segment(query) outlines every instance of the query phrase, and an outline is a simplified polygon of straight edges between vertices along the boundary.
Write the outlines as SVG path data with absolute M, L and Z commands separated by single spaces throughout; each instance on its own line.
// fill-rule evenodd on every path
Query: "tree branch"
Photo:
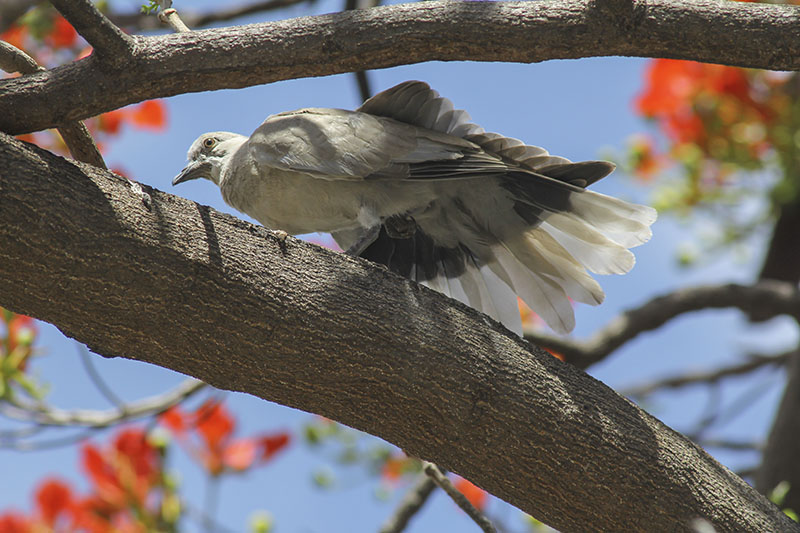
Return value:
M 499 61 L 530 63 L 552 59 L 617 55 L 649 57 L 667 57 L 777 70 L 800 70 L 800 24 L 795 6 L 700 0 L 682 3 L 671 0 L 640 0 L 624 3 L 625 9 L 614 9 L 610 2 L 592 1 L 545 0 L 536 2 L 462 2 L 434 1 L 390 6 L 275 22 L 154 37 L 134 37 L 136 47 L 120 68 L 110 72 L 93 56 L 49 71 L 0 82 L 0 131 L 16 134 L 50 128 L 65 120 L 79 120 L 143 100 L 191 92 L 243 87 L 289 79 L 381 68 L 434 60 L 455 61 Z
M 405 530 L 409 522 L 420 510 L 427 501 L 437 485 L 428 475 L 423 472 L 418 477 L 413 485 L 404 496 L 400 504 L 395 511 L 382 526 L 379 533 L 400 533 Z
M 158 18 L 164 23 L 170 26 L 172 30 L 179 33 L 192 31 L 187 24 L 181 19 L 174 8 L 169 8 L 159 13 Z
M 526 332 L 525 338 L 547 349 L 558 352 L 568 362 L 583 369 L 601 360 L 627 342 L 644 332 L 659 328 L 672 319 L 684 313 L 706 309 L 734 307 L 746 312 L 757 312 L 766 319 L 785 314 L 791 316 L 800 322 L 800 291 L 794 284 L 768 280 L 750 286 L 730 284 L 683 289 L 655 298 L 638 308 L 627 310 L 585 341 L 576 341 L 538 332 Z
M 108 64 L 114 67 L 123 67 L 133 55 L 135 44 L 135 40 L 123 32 L 99 11 L 90 0 L 51 0 L 52 4 L 75 29 L 94 49 L 101 62 L 101 66 Z
M 694 372 L 662 379 L 648 383 L 641 384 L 628 389 L 621 390 L 620 394 L 628 397 L 643 398 L 663 389 L 676 388 L 699 384 L 705 385 L 715 383 L 727 377 L 746 374 L 765 366 L 784 366 L 790 358 L 796 355 L 798 351 L 794 350 L 789 352 L 768 356 L 759 355 L 750 357 L 743 362 L 706 371 Z
M 266 0 L 230 7 L 225 7 L 204 13 L 181 10 L 181 17 L 187 26 L 194 28 L 205 27 L 218 22 L 228 22 L 249 15 L 276 10 L 304 3 L 312 4 L 317 0 Z M 115 24 L 120 27 L 144 31 L 159 30 L 163 28 L 157 17 L 141 13 L 108 13 L 108 18 Z
M 188 398 L 203 388 L 206 383 L 193 379 L 187 379 L 173 389 L 169 391 L 120 406 L 116 408 L 104 411 L 79 409 L 71 410 L 58 409 L 50 406 L 17 400 L 13 402 L 6 401 L 4 412 L 7 416 L 20 420 L 34 422 L 41 425 L 66 426 L 70 427 L 79 426 L 98 428 L 107 427 L 125 420 L 158 414 Z
M 72 121 L 58 126 L 58 131 L 74 159 L 91 164 L 103 169 L 107 169 L 103 158 L 89 131 L 81 121 Z M 0 41 L 0 68 L 10 73 L 30 74 L 45 70 L 31 56 L 7 42 Z
M 147 187 L 153 203 L 146 209 L 124 179 L 90 166 L 74 163 L 0 133 L 0 305 L 51 322 L 99 354 L 134 358 L 192 375 L 222 389 L 244 391 L 271 401 L 325 416 L 392 442 L 408 453 L 437 463 L 559 529 L 625 531 L 687 531 L 690 519 L 704 516 L 719 531 L 800 531 L 800 527 L 703 450 L 588 375 L 535 348 L 476 311 L 374 265 L 291 238 L 278 238 L 271 231 Z
M 438 466 L 430 462 L 423 462 L 423 471 L 460 507 L 481 529 L 485 533 L 496 533 L 496 529 L 481 511 L 474 507 L 470 501 L 458 490 L 440 469 Z

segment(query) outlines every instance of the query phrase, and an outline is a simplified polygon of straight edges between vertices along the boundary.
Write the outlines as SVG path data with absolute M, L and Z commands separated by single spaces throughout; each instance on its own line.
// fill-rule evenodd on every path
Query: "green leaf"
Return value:
M 257 511 L 250 516 L 250 531 L 253 533 L 270 533 L 274 528 L 274 519 L 270 513 L 262 510 L 263 511 Z
M 315 485 L 320 488 L 331 488 L 335 481 L 333 473 L 328 469 L 318 469 L 313 475 L 312 479 Z
M 780 507 L 784 502 L 787 495 L 791 487 L 790 483 L 785 480 L 779 483 L 770 491 L 768 495 L 768 499 L 775 504 Z

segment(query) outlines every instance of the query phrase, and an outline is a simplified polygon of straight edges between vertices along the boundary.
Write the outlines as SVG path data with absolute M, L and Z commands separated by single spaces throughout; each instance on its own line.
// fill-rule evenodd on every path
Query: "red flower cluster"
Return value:
M 684 165 L 690 180 L 693 197 L 698 200 L 715 190 L 733 170 L 760 168 L 771 148 L 779 152 L 786 148 L 783 120 L 791 114 L 792 96 L 787 89 L 790 76 L 726 66 L 667 59 L 650 60 L 645 76 L 645 86 L 635 103 L 637 112 L 655 123 L 670 143 L 666 154 L 658 154 L 651 139 L 639 136 L 633 143 L 630 158 L 633 167 L 638 175 L 648 179 L 671 159 Z
M 257 464 L 262 464 L 272 459 L 276 454 L 290 443 L 290 434 L 285 431 L 246 438 L 234 438 L 235 421 L 225 407 L 217 401 L 208 400 L 192 413 L 186 413 L 176 406 L 169 409 L 160 418 L 160 423 L 173 433 L 184 448 L 214 477 L 227 472 L 242 472 Z
M 662 129 L 673 142 L 679 143 L 692 142 L 706 148 L 713 135 L 743 120 L 765 122 L 773 118 L 774 114 L 764 102 L 756 100 L 750 73 L 740 68 L 668 59 L 657 59 L 650 62 L 646 75 L 645 89 L 636 102 L 636 110 L 645 117 L 655 119 Z
M 128 428 L 119 432 L 107 449 L 101 449 L 90 443 L 84 445 L 82 451 L 82 462 L 92 486 L 87 496 L 78 495 L 67 483 L 55 478 L 48 478 L 42 482 L 36 492 L 34 509 L 29 516 L 15 511 L 8 511 L 0 515 L 0 533 L 36 533 L 46 531 L 69 531 L 93 533 L 142 533 L 156 529 L 161 525 L 174 522 L 178 516 L 166 516 L 164 502 L 169 495 L 163 484 L 161 457 L 157 449 L 148 442 L 145 432 L 140 429 Z

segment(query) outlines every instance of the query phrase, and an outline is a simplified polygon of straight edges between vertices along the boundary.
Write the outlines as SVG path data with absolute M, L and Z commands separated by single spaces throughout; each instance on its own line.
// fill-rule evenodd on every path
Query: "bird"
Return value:
M 209 132 L 194 140 L 187 154 L 188 164 L 173 180 L 173 185 L 203 177 L 219 186 L 224 202 L 267 227 L 292 234 L 329 233 L 345 252 L 384 265 L 389 270 L 452 297 L 492 317 L 517 334 L 522 334 L 518 296 L 556 333 L 566 334 L 576 326 L 572 301 L 599 306 L 605 295 L 598 282 L 589 274 L 625 274 L 635 265 L 632 248 L 649 241 L 656 210 L 586 189 L 613 171 L 616 165 L 606 161 L 572 161 L 510 137 L 486 131 L 423 81 L 407 81 L 374 95 L 355 110 L 307 108 L 270 115 L 249 137 L 231 132 Z

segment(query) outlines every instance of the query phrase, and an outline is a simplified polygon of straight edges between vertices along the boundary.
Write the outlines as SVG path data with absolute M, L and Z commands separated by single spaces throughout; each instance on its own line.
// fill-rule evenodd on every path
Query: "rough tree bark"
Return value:
M 57 126 L 69 120 L 79 120 L 143 100 L 189 92 L 242 87 L 300 77 L 319 76 L 435 60 L 534 62 L 552 59 L 618 55 L 681 58 L 757 68 L 800 70 L 800 12 L 792 6 L 699 0 L 678 3 L 671 0 L 548 0 L 533 2 L 460 2 L 436 1 L 391 6 L 275 22 L 154 37 L 132 37 L 133 43 L 117 43 L 121 55 L 113 57 L 119 68 L 102 61 L 102 53 L 40 74 L 0 82 L 0 131 L 19 134 Z
M 564 531 L 683 531 L 694 517 L 706 518 L 720 531 L 797 531 L 799 527 L 705 452 L 585 374 L 514 337 L 470 309 L 373 266 L 288 239 L 201 206 L 152 190 L 148 208 L 123 180 L 91 167 L 71 163 L 0 134 L 0 305 L 47 320 L 104 355 L 135 358 L 197 376 L 221 388 L 237 390 L 324 415 L 382 437 L 412 453 L 460 473 L 492 492 Z M 0 130 L 17 134 L 54 127 L 149 98 L 432 60 L 532 61 L 607 55 L 683 58 L 759 68 L 800 69 L 800 15 L 792 7 L 700 0 L 689 4 L 660 0 L 553 0 L 531 3 L 466 3 L 432 2 L 161 37 L 124 37 L 109 27 L 86 26 L 86 34 L 99 53 L 61 68 L 0 82 Z M 57 2 L 80 17 L 81 6 Z
M 758 493 L 692 443 L 589 376 L 521 340 L 477 312 L 371 264 L 315 247 L 150 188 L 149 211 L 125 180 L 90 166 L 74 163 L 0 133 L 0 305 L 46 320 L 101 354 L 141 360 L 190 374 L 223 389 L 244 391 L 275 402 L 318 413 L 389 440 L 408 452 L 466 476 L 487 490 L 563 531 L 688 531 L 693 517 L 706 518 L 720 531 L 800 531 L 798 527 Z

